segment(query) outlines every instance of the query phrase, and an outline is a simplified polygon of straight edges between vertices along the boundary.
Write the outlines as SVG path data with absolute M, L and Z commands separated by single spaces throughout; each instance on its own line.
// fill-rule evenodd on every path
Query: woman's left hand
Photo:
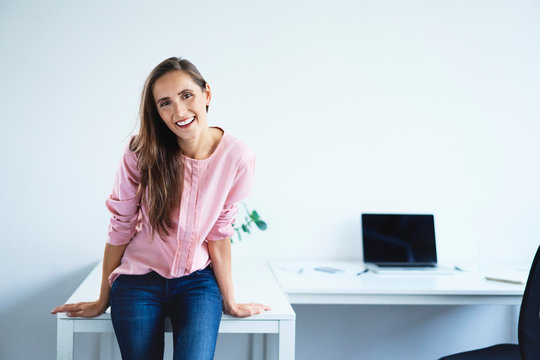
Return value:
M 262 312 L 272 310 L 269 306 L 257 303 L 243 303 L 239 304 L 237 303 L 231 306 L 224 306 L 224 313 L 235 317 L 242 318 L 251 316 L 262 313 Z

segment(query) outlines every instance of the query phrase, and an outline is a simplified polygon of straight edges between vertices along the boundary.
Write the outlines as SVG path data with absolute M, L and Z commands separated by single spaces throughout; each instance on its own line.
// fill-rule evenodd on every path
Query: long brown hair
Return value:
M 182 71 L 189 75 L 194 82 L 204 91 L 206 87 L 206 82 L 198 70 L 190 61 L 178 57 L 172 57 L 163 61 L 155 67 L 146 79 L 142 93 L 139 113 L 140 121 L 140 131 L 132 140 L 129 146 L 130 150 L 136 153 L 138 158 L 138 165 L 141 175 L 141 180 L 137 194 L 143 193 L 141 200 L 146 207 L 149 223 L 152 229 L 151 236 L 153 240 L 156 229 L 162 241 L 168 235 L 172 226 L 171 214 L 179 204 L 181 199 L 184 168 L 180 154 L 180 150 L 175 134 L 165 125 L 158 112 L 153 95 L 153 88 L 157 80 L 164 75 L 173 71 Z

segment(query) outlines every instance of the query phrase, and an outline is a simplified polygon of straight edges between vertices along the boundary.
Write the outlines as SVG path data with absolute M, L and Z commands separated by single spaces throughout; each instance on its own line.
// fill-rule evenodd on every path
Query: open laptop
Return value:
M 453 270 L 446 267 L 442 267 L 437 264 L 437 258 L 435 238 L 434 218 L 433 214 L 369 214 L 363 213 L 362 220 L 363 258 L 367 268 L 374 272 L 384 274 L 407 273 L 423 273 L 452 274 Z

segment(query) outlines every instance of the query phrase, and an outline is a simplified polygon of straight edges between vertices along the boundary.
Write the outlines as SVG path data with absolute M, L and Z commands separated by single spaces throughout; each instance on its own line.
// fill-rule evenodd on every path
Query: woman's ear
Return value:
M 212 95 L 211 90 L 209 84 L 206 84 L 205 88 L 205 92 L 206 106 L 209 106 L 211 99 Z

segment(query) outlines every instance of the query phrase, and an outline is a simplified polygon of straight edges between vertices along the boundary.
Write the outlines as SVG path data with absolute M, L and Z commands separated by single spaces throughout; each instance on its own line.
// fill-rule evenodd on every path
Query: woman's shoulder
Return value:
M 136 145 L 137 147 L 136 141 L 137 135 L 133 135 L 131 136 L 130 136 L 124 147 L 124 148 L 123 152 L 124 156 L 136 157 Z
M 226 146 L 230 148 L 232 148 L 238 151 L 252 152 L 251 151 L 251 150 L 247 144 L 245 142 L 234 136 L 229 133 L 225 133 L 223 136 L 222 140 L 226 140 Z
M 224 142 L 223 147 L 223 152 L 225 156 L 235 158 L 239 160 L 248 160 L 255 157 L 255 155 L 247 144 L 241 140 L 227 132 L 224 132 L 223 136 L 221 140 Z
M 123 162 L 130 167 L 136 167 L 138 158 L 136 150 L 136 145 L 135 141 L 137 135 L 133 135 L 129 137 L 129 138 L 125 145 L 124 145 L 121 157 Z

